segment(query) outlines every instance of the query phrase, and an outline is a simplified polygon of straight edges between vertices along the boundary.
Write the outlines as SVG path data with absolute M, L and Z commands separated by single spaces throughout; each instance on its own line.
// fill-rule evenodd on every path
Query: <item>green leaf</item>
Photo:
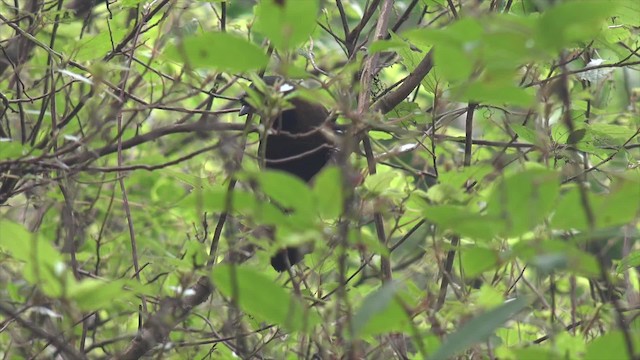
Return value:
M 315 310 L 307 308 L 302 302 L 292 296 L 289 291 L 274 282 L 269 277 L 254 269 L 246 266 L 218 265 L 212 271 L 212 280 L 216 287 L 223 295 L 236 301 L 241 310 L 261 321 L 266 321 L 280 325 L 293 332 L 300 331 L 310 331 L 319 321 L 319 317 Z
M 375 41 L 370 45 L 368 50 L 370 54 L 373 54 L 379 52 L 391 50 L 395 50 L 403 48 L 406 46 L 406 43 L 401 40 L 397 39 L 393 39 L 391 40 L 381 40 Z
M 306 42 L 316 26 L 316 20 L 319 9 L 319 5 L 318 0 L 292 1 L 282 1 L 282 4 L 273 0 L 264 0 L 259 2 L 256 8 L 256 16 L 257 18 L 255 26 L 256 30 L 269 38 L 274 46 L 278 49 L 284 51 L 298 47 L 301 43 Z
M 468 102 L 487 103 L 497 105 L 509 104 L 524 107 L 529 107 L 534 104 L 535 98 L 533 91 L 519 87 L 513 83 L 502 80 L 496 81 L 490 78 L 488 79 L 481 79 L 458 89 L 459 97 Z
M 640 180 L 634 179 L 616 179 L 612 184 L 610 193 L 603 195 L 588 194 L 588 202 L 595 219 L 595 228 L 600 229 L 627 224 L 632 221 L 640 210 Z M 586 230 L 589 226 L 581 195 L 577 187 L 573 187 L 563 195 L 557 205 L 551 222 L 551 226 L 556 229 L 563 229 L 568 230 L 572 229 L 581 230 Z
M 633 251 L 627 256 L 623 258 L 616 268 L 617 273 L 621 273 L 633 267 L 639 267 L 640 265 L 640 250 L 636 251 Z
M 493 285 L 488 283 L 484 283 L 481 287 L 478 292 L 472 293 L 471 296 L 475 298 L 479 306 L 487 308 L 494 308 L 501 305 L 504 301 L 504 296 L 502 291 Z
M 513 255 L 518 257 L 529 263 L 542 275 L 548 274 L 555 270 L 562 269 L 579 276 L 596 277 L 599 275 L 599 266 L 598 262 L 594 256 L 576 247 L 576 245 L 568 241 L 555 239 L 546 239 L 542 241 L 533 241 L 527 240 L 519 242 L 512 247 Z
M 482 40 L 483 44 L 483 49 L 482 53 L 483 61 L 486 67 L 490 72 L 503 71 L 513 74 L 514 67 L 513 64 L 522 64 L 540 58 L 539 50 L 532 46 L 533 42 L 534 28 L 535 23 L 532 18 L 498 14 L 493 14 L 489 17 L 484 19 L 485 35 Z
M 490 337 L 497 329 L 523 309 L 528 306 L 529 300 L 525 298 L 517 298 L 506 302 L 502 305 L 476 317 L 465 323 L 462 328 L 447 337 L 445 341 L 441 346 L 429 359 L 434 360 L 443 360 L 451 358 L 475 344 L 483 341 Z
M 387 308 L 394 297 L 399 288 L 399 282 L 389 282 L 369 294 L 363 301 L 360 307 L 355 314 L 353 318 L 353 332 L 356 337 L 360 334 L 361 330 L 366 326 L 372 316 Z
M 196 192 L 190 195 L 186 200 L 179 203 L 180 207 L 186 209 L 192 208 L 198 204 L 202 205 L 206 211 L 215 212 L 220 212 L 230 210 L 226 208 L 227 196 L 227 188 L 220 186 L 215 186 L 211 188 L 208 188 L 201 192 Z M 238 189 L 233 190 L 231 206 L 234 211 L 245 213 L 252 211 L 257 207 L 257 201 L 252 193 L 250 193 Z
M 5 139 L 0 138 L 0 160 L 4 160 L 15 159 L 25 155 L 25 151 L 28 147 L 24 145 L 17 141 L 13 141 Z
M 561 354 L 560 354 L 552 349 L 533 347 L 529 347 L 521 349 L 514 349 L 515 358 L 521 360 L 529 360 L 552 359 L 557 359 L 562 358 Z
M 467 181 L 480 181 L 487 175 L 491 173 L 494 169 L 491 165 L 483 164 L 475 164 L 470 166 L 451 170 L 449 171 L 441 171 L 438 178 L 440 183 L 459 189 L 463 187 Z
M 69 284 L 74 281 L 61 255 L 51 244 L 38 234 L 34 234 L 25 229 L 23 226 L 7 220 L 0 220 L 0 248 L 7 252 L 15 259 L 25 263 L 22 270 L 24 278 L 32 284 L 36 284 L 40 286 L 46 295 L 54 297 L 59 297 L 63 295 L 65 283 Z
M 367 176 L 364 182 L 364 186 L 370 193 L 372 195 L 392 196 L 399 190 L 397 185 L 403 181 L 401 174 L 396 171 L 384 171 L 384 170 L 375 174 Z
M 405 329 L 410 322 L 406 312 L 396 297 L 400 287 L 399 283 L 393 281 L 383 285 L 379 288 L 368 295 L 363 301 L 353 318 L 353 331 L 354 337 L 359 338 L 367 336 L 371 336 L 392 331 L 399 331 Z
M 444 78 L 452 82 L 468 80 L 474 68 L 473 59 L 468 56 L 460 47 L 440 46 L 435 49 L 434 54 L 434 63 L 437 64 L 436 68 Z
M 327 167 L 315 177 L 314 182 L 313 191 L 318 211 L 324 218 L 336 218 L 340 216 L 343 207 L 342 178 L 340 170 L 334 166 Z
M 623 24 L 630 28 L 636 27 L 640 26 L 640 3 L 635 0 L 617 0 L 617 6 L 615 14 L 619 23 Z
M 618 330 L 611 330 L 611 331 L 595 339 L 587 345 L 585 355 L 582 359 L 586 360 L 615 359 L 630 359 L 633 357 L 628 353 L 623 333 Z M 635 343 L 634 349 L 638 349 L 638 345 L 640 345 L 640 341 L 632 336 L 632 342 Z M 629 331 L 634 332 L 631 328 Z
M 461 259 L 464 272 L 466 277 L 476 277 L 482 273 L 498 266 L 499 262 L 499 254 L 494 250 L 482 247 L 475 246 L 473 247 L 464 247 L 461 254 Z
M 521 139 L 529 143 L 534 144 L 541 144 L 541 138 L 543 134 L 539 133 L 532 129 L 528 127 L 518 124 L 512 124 L 511 127 Z
M 62 263 L 62 258 L 57 250 L 49 243 L 36 234 L 31 233 L 21 225 L 15 223 L 7 220 L 0 220 L 0 245 L 9 251 L 13 257 L 24 262 L 28 262 L 37 259 L 41 259 L 42 263 L 52 267 L 58 263 Z
M 4 248 L 4 250 L 8 250 L 13 257 L 19 260 L 26 261 L 28 260 L 31 252 L 29 246 L 32 241 L 34 235 L 31 233 L 21 225 L 7 220 L 0 220 L 0 246 Z
M 566 269 L 568 266 L 568 260 L 566 255 L 562 253 L 550 253 L 544 254 L 534 257 L 530 262 L 530 263 L 538 272 L 541 276 L 546 276 L 553 272 L 553 271 Z
M 556 171 L 541 168 L 532 168 L 507 177 L 496 186 L 489 198 L 487 208 L 487 214 L 492 217 L 503 219 L 506 223 L 506 235 L 511 237 L 521 235 L 531 230 L 551 213 L 559 193 L 560 188 L 559 175 Z
M 181 63 L 183 62 L 187 65 L 193 68 L 210 68 L 222 71 L 241 72 L 264 68 L 268 62 L 268 57 L 259 47 L 243 39 L 227 33 L 219 32 L 212 32 L 183 38 L 178 44 L 170 46 L 165 50 L 164 55 L 167 59 Z
M 427 28 L 407 31 L 404 35 L 409 41 L 423 45 L 431 45 L 435 46 L 434 57 L 434 61 L 437 71 L 450 81 L 467 81 L 476 65 L 477 57 L 477 50 L 481 44 L 480 40 L 484 32 L 482 26 L 477 19 L 469 18 L 465 18 L 455 22 L 450 26 L 444 29 L 433 29 Z
M 285 172 L 281 171 L 276 171 L 268 170 L 260 174 L 259 179 L 261 187 L 265 194 L 275 201 L 278 205 L 301 215 L 311 216 L 314 212 L 314 199 L 311 190 L 307 184 L 300 179 Z
M 107 309 L 115 304 L 114 300 L 117 299 L 120 303 L 134 297 L 134 294 L 124 291 L 123 288 L 126 283 L 126 280 L 117 280 L 109 282 L 97 279 L 85 279 L 69 287 L 67 294 L 67 298 L 74 300 L 79 309 L 83 311 L 94 311 L 102 309 Z
M 637 216 L 640 209 L 640 179 L 615 179 L 610 188 L 611 193 L 604 196 L 599 196 L 593 200 L 591 206 L 596 218 L 596 228 L 604 228 L 622 225 L 630 223 Z
M 571 187 L 561 196 L 559 201 L 556 206 L 551 222 L 551 227 L 555 229 L 560 229 L 569 230 L 573 229 L 578 230 L 585 230 L 588 226 L 586 215 L 581 203 L 579 190 L 576 185 Z
M 465 237 L 478 240 L 489 240 L 493 238 L 504 229 L 504 223 L 498 218 L 484 216 L 471 211 L 465 207 L 449 205 L 443 205 L 441 206 L 428 206 L 423 209 L 423 216 L 443 228 L 451 231 Z
M 75 52 L 74 59 L 81 62 L 92 60 L 97 60 L 103 57 L 113 50 L 113 45 L 116 44 L 123 39 L 128 30 L 125 29 L 112 29 L 112 31 L 99 32 L 96 36 L 90 36 L 78 42 L 73 43 L 72 47 L 68 52 Z
M 567 144 L 572 145 L 576 144 L 585 138 L 587 131 L 587 130 L 583 128 L 581 129 L 577 129 L 570 133 L 567 139 Z
M 605 138 L 610 138 L 619 145 L 621 145 L 629 139 L 637 135 L 637 131 L 633 130 L 626 126 L 617 125 L 611 124 L 601 124 L 590 124 L 589 127 L 592 132 L 597 136 Z
M 615 13 L 617 5 L 615 1 L 581 0 L 583 1 L 575 1 L 563 2 L 555 6 L 544 12 L 538 22 L 537 31 L 537 40 L 543 48 L 548 48 L 552 51 L 556 51 L 580 41 L 586 41 L 594 37 L 602 30 L 605 20 Z

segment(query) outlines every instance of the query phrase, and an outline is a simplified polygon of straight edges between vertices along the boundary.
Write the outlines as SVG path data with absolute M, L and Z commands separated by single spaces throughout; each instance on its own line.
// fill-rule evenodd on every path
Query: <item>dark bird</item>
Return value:
M 329 161 L 334 150 L 331 140 L 326 136 L 327 124 L 331 124 L 330 115 L 326 108 L 321 105 L 296 97 L 288 100 L 292 107 L 281 110 L 265 119 L 261 112 L 248 104 L 245 96 L 240 113 L 242 115 L 257 112 L 262 115 L 262 123 L 270 129 L 261 140 L 261 147 L 264 146 L 264 161 L 266 169 L 280 170 L 296 176 L 308 183 L 312 180 Z M 301 261 L 304 255 L 298 247 L 286 247 L 271 258 L 271 264 L 276 271 L 281 272 L 286 270 L 291 266 Z M 289 93 L 295 89 L 295 85 L 277 76 L 265 76 L 263 80 L 270 90 L 282 93 Z M 250 89 L 256 90 L 255 84 Z

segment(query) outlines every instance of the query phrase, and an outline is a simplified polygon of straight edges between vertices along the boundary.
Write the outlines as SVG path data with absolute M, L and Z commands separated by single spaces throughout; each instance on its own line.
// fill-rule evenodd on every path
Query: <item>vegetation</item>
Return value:
M 384 0 L 140 1 L 25 0 L 0 2 L 0 357 L 8 359 L 55 358 L 66 359 L 111 358 L 231 359 L 235 358 L 376 359 L 631 359 L 640 357 L 640 3 L 636 0 Z M 258 141 L 266 133 L 259 116 L 238 117 L 240 97 L 265 73 L 303 82 L 290 95 L 252 93 L 252 101 L 262 101 L 261 114 L 282 110 L 294 96 L 324 105 L 336 118 L 343 135 L 336 136 L 336 160 L 308 185 L 288 174 L 261 170 Z M 290 272 L 276 273 L 268 259 L 284 246 L 314 247 Z M 275 228 L 273 239 L 260 234 L 266 225 Z

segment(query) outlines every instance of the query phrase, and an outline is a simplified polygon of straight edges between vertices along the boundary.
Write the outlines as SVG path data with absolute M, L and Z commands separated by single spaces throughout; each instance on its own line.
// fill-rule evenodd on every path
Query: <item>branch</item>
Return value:
M 177 124 L 159 128 L 151 131 L 145 134 L 135 136 L 127 140 L 122 142 L 122 149 L 128 149 L 143 143 L 155 140 L 162 137 L 170 134 L 194 132 L 207 131 L 240 131 L 244 128 L 242 124 L 224 123 L 210 121 L 206 122 L 198 122 L 181 124 Z M 71 166 L 93 160 L 118 151 L 118 144 L 111 144 L 96 150 L 90 150 L 73 156 L 63 160 L 67 166 Z
M 397 89 L 385 95 L 373 104 L 373 109 L 382 112 L 384 115 L 393 109 L 415 90 L 425 76 L 429 73 L 433 66 L 433 48 L 425 56 L 423 59 L 414 70 Z
M 35 336 L 46 340 L 54 346 L 61 352 L 67 356 L 67 359 L 76 360 L 86 359 L 85 355 L 81 353 L 69 344 L 59 337 L 48 333 L 39 326 L 30 322 L 30 321 L 23 319 L 12 309 L 0 301 L 0 312 L 4 313 L 8 317 L 7 321 L 14 320 L 23 327 L 27 328 Z
M 163 342 L 167 337 L 171 331 L 179 322 L 183 321 L 190 312 L 192 308 L 205 302 L 211 294 L 213 290 L 213 286 L 207 277 L 202 276 L 198 281 L 191 289 L 195 294 L 178 298 L 166 298 L 160 303 L 160 307 L 158 311 L 148 318 L 143 327 L 132 341 L 124 352 L 115 358 L 119 360 L 134 360 L 140 358 L 158 344 Z

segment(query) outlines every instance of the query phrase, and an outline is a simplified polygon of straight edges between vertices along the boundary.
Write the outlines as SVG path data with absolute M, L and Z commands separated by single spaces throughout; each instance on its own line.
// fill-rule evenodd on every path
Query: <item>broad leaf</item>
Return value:
M 309 331 L 320 321 L 315 309 L 308 308 L 298 299 L 293 297 L 290 291 L 286 290 L 261 272 L 247 266 L 219 265 L 212 270 L 212 281 L 219 291 L 225 296 L 235 301 L 244 312 L 261 320 L 277 324 L 286 328 L 290 331 Z

